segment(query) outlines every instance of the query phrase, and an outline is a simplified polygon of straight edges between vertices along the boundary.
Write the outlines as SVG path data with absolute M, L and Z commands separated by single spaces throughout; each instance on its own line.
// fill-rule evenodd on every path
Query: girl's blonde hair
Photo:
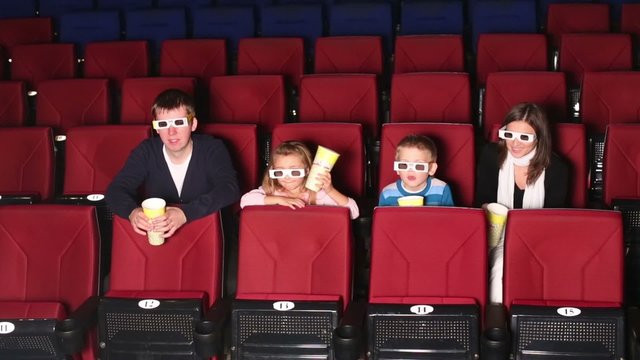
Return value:
M 276 156 L 299 155 L 304 165 L 305 171 L 305 175 L 304 180 L 306 181 L 312 162 L 311 154 L 306 145 L 298 141 L 287 141 L 282 143 L 275 149 L 273 151 L 270 157 L 269 166 L 265 171 L 262 182 L 262 186 L 265 194 L 272 195 L 275 191 L 283 189 L 282 188 L 276 179 L 271 179 L 269 176 L 269 170 L 273 169 L 274 159 Z

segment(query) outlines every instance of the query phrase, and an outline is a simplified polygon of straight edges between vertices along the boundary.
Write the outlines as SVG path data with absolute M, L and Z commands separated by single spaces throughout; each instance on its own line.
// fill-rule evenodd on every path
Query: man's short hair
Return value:
M 167 111 L 177 109 L 184 107 L 189 115 L 195 116 L 195 103 L 192 96 L 179 89 L 169 89 L 160 93 L 156 98 L 151 110 L 153 120 L 156 119 L 157 112 L 161 110 Z
M 403 147 L 412 147 L 416 148 L 420 150 L 424 150 L 429 151 L 432 157 L 432 161 L 437 161 L 437 148 L 433 140 L 427 136 L 414 134 L 409 134 L 402 139 L 398 144 L 396 148 L 396 158 L 398 155 L 399 149 Z

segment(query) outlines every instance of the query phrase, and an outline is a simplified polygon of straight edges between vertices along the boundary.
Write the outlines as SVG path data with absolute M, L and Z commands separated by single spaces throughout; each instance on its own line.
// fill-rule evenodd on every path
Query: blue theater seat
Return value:
M 241 38 L 250 37 L 254 37 L 256 29 L 254 19 L 254 13 L 252 7 L 244 6 L 236 6 L 232 7 L 220 6 L 218 7 L 204 8 L 193 14 L 193 38 L 221 38 L 227 41 L 228 52 L 233 56 L 237 53 L 238 43 Z
M 59 42 L 74 43 L 79 54 L 83 54 L 85 45 L 90 42 L 107 41 L 115 41 L 120 40 L 121 34 L 121 28 L 120 17 L 117 11 L 105 10 L 107 11 L 101 11 L 83 12 L 64 14 L 60 17 L 59 28 Z
M 391 5 L 385 2 L 375 3 L 343 3 L 331 5 L 329 19 L 329 35 L 333 36 L 348 35 L 377 35 L 382 37 L 386 52 L 390 54 L 392 47 L 393 20 Z
M 400 22 L 401 22 L 400 35 L 428 34 L 461 34 L 464 26 L 463 7 L 463 2 L 459 0 L 436 0 L 432 1 L 417 0 L 407 1 L 402 5 Z
M 474 3 L 471 21 L 472 31 L 472 44 L 475 52 L 479 35 L 483 33 L 535 33 L 537 29 L 535 7 L 535 2 L 530 0 L 516 0 L 512 1 L 496 0 L 487 0 Z
M 93 1 L 89 0 L 67 0 L 63 1 L 57 0 L 39 0 L 39 12 L 40 16 L 48 16 L 57 18 L 63 14 L 68 13 L 79 11 L 93 10 Z
M 0 2 L 0 18 L 34 17 L 36 13 L 36 9 L 37 5 L 35 0 L 24 0 L 22 1 L 4 1 Z
M 177 39 L 187 37 L 186 14 L 184 9 L 149 9 L 145 10 L 136 10 L 125 12 L 126 35 L 125 36 L 127 40 L 148 40 L 150 44 L 151 53 L 155 55 L 159 55 L 162 41 L 169 39 Z
M 303 37 L 305 48 L 307 53 L 311 53 L 315 45 L 316 40 L 323 35 L 323 16 L 321 4 L 292 4 L 288 5 L 265 6 L 261 12 L 261 28 L 263 37 Z
M 97 9 L 112 9 L 124 11 L 128 10 L 141 9 L 148 9 L 153 7 L 153 0 L 97 0 Z

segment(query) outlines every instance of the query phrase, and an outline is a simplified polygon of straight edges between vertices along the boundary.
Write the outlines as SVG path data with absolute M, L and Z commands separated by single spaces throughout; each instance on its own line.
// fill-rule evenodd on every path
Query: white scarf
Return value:
M 499 173 L 497 196 L 497 202 L 513 210 L 513 201 L 515 185 L 515 170 L 514 166 L 528 166 L 530 161 L 535 156 L 536 148 L 528 154 L 520 158 L 514 158 L 507 150 L 507 157 L 500 168 Z M 523 201 L 523 209 L 538 209 L 544 207 L 545 191 L 544 185 L 545 177 L 545 169 L 532 185 L 527 184 L 524 192 Z

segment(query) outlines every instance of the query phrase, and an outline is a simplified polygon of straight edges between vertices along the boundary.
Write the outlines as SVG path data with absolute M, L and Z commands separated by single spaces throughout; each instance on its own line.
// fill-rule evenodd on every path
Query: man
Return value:
M 153 127 L 159 136 L 145 140 L 134 149 L 124 166 L 107 189 L 106 200 L 113 212 L 119 216 L 129 219 L 134 230 L 141 235 L 146 235 L 147 231 L 163 232 L 165 238 L 170 237 L 185 223 L 215 212 L 236 201 L 240 197 L 236 174 L 227 150 L 221 141 L 210 136 L 191 133 L 197 129 L 194 101 L 191 96 L 179 90 L 171 89 L 163 92 L 157 97 L 152 108 Z M 139 190 L 141 186 L 145 197 L 158 197 L 175 206 L 168 206 L 165 215 L 150 220 L 145 216 L 138 200 Z

